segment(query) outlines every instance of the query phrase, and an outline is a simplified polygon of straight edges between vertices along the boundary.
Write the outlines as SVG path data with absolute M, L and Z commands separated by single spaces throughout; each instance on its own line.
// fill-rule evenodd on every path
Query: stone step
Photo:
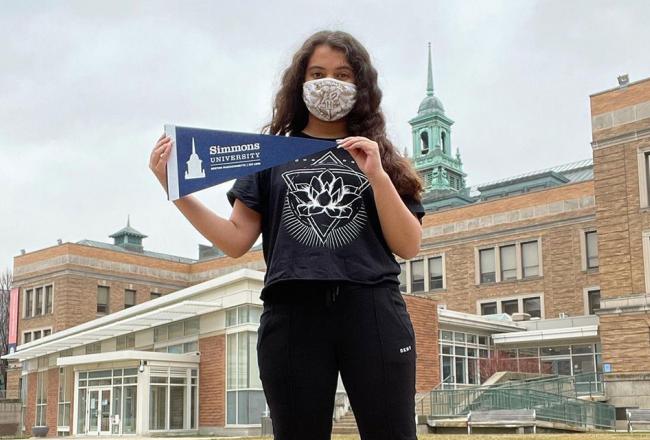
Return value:
M 357 426 L 355 417 L 351 409 L 344 416 L 340 418 L 338 422 L 335 421 L 333 424 L 332 433 L 335 434 L 359 434 L 358 428 Z

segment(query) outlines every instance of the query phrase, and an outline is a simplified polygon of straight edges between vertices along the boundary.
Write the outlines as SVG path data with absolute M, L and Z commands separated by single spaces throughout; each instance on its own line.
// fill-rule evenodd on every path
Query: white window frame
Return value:
M 239 391 L 259 391 L 263 388 L 256 388 L 251 386 L 240 388 L 238 384 L 233 388 L 230 387 L 228 383 L 228 367 L 229 363 L 228 352 L 228 336 L 235 335 L 235 339 L 237 359 L 239 355 L 239 333 L 245 333 L 247 338 L 249 333 L 255 333 L 252 330 L 239 328 L 235 329 L 233 325 L 230 331 L 226 331 L 225 348 L 225 363 L 226 369 L 224 377 L 225 385 L 225 391 L 223 403 L 224 413 L 224 425 L 226 428 L 233 427 L 252 427 L 259 426 L 259 424 L 236 423 L 234 424 L 228 423 L 228 392 L 235 392 L 236 398 L 236 402 L 235 406 L 237 416 L 239 416 L 238 408 L 239 408 L 237 393 Z M 239 365 L 239 358 L 235 364 L 235 377 L 239 377 L 238 373 Z M 250 383 L 251 381 L 250 371 L 247 371 L 248 379 Z M 265 404 L 265 410 L 268 410 L 268 404 Z M 249 346 L 249 355 L 250 353 L 250 344 Z
M 583 299 L 584 315 L 588 316 L 589 314 L 590 316 L 589 309 L 589 292 L 596 290 L 600 291 L 600 286 L 598 285 L 593 285 L 595 286 L 591 286 L 583 288 Z
M 644 265 L 645 285 L 645 292 L 650 292 L 650 230 L 642 231 L 642 244 Z
M 70 432 L 70 427 L 71 419 L 73 418 L 71 413 L 72 409 L 71 403 L 72 399 L 71 394 L 74 393 L 74 386 L 70 390 L 68 380 L 74 381 L 74 371 L 65 370 L 73 367 L 59 367 L 58 376 L 59 383 L 58 385 L 59 389 L 57 394 L 58 398 L 57 413 L 57 432 Z M 68 413 L 68 425 L 59 425 L 59 418 L 62 406 L 64 409 L 64 413 L 66 406 Z M 62 400 L 61 392 L 62 388 L 66 399 Z M 62 376 L 66 383 L 61 387 Z
M 581 269 L 583 272 L 592 271 L 596 271 L 600 268 L 597 266 L 592 268 L 588 268 L 587 240 L 586 236 L 588 233 L 595 232 L 598 240 L 598 235 L 596 227 L 590 227 L 588 228 L 584 228 L 579 230 L 580 234 L 581 261 Z
M 406 292 L 402 293 L 417 293 L 440 292 L 446 290 L 447 286 L 446 275 L 446 252 L 437 253 L 428 255 L 419 255 L 415 258 L 411 260 L 402 260 L 397 262 L 400 264 L 405 262 L 405 273 L 404 273 L 406 284 Z M 438 257 L 442 258 L 441 264 L 442 268 L 442 281 L 443 287 L 440 289 L 431 290 L 430 285 L 430 271 L 429 260 Z M 414 292 L 412 288 L 411 277 L 412 271 L 411 262 L 423 261 L 424 267 L 424 290 L 420 291 Z
M 532 293 L 512 296 L 508 296 L 489 298 L 477 300 L 476 305 L 476 314 L 481 317 L 481 304 L 496 302 L 497 308 L 497 313 L 503 313 L 501 304 L 503 301 L 516 300 L 518 301 L 518 307 L 519 313 L 524 313 L 523 304 L 523 300 L 526 299 L 540 297 L 540 319 L 545 319 L 545 308 L 544 293 Z
M 95 299 L 96 299 L 95 304 L 95 310 L 96 316 L 105 316 L 111 313 L 111 306 L 110 308 L 111 300 L 111 287 L 104 283 L 98 283 L 97 287 Z M 106 312 L 101 312 L 97 311 L 97 307 L 99 304 L 98 299 L 99 288 L 101 287 L 107 289 L 106 308 Z
M 650 202 L 648 199 L 648 184 L 645 167 L 645 154 L 650 152 L 650 146 L 645 146 L 647 147 L 642 147 L 637 150 L 638 176 L 639 192 L 639 196 L 640 208 L 650 208 Z
M 126 333 L 119 336 L 115 337 L 115 349 L 116 351 L 120 351 L 132 349 L 135 349 L 136 343 L 135 333 Z M 118 347 L 118 340 L 123 338 L 125 342 L 125 347 L 120 349 L 116 348 Z M 128 341 L 131 336 L 133 337 L 133 346 L 129 346 Z
M 484 285 L 493 284 L 493 282 L 481 283 L 481 276 L 480 253 L 483 250 L 487 250 L 492 249 L 494 253 L 495 263 L 495 279 L 494 284 L 501 281 L 500 273 L 501 269 L 500 264 L 500 259 L 498 255 L 499 250 L 497 245 L 493 245 L 491 246 L 487 246 L 475 247 L 475 281 L 476 285 L 486 284 Z
M 425 292 L 436 292 L 443 291 L 447 289 L 446 276 L 446 259 L 444 251 L 443 253 L 434 254 L 428 255 L 424 257 L 425 261 Z M 442 280 L 442 288 L 432 290 L 430 286 L 430 281 L 431 275 L 429 261 L 436 258 L 441 258 Z
M 132 307 L 136 305 L 137 305 L 137 290 L 133 288 L 125 288 L 124 291 L 124 296 L 123 307 L 124 309 Z M 127 307 L 126 300 L 127 291 L 128 292 L 133 292 L 133 304 L 132 304 Z
M 542 241 L 542 236 L 528 238 L 501 242 L 496 244 L 484 246 L 477 246 L 474 248 L 475 272 L 475 285 L 489 285 L 504 282 L 501 278 L 501 258 L 500 248 L 506 246 L 515 245 L 516 266 L 517 278 L 513 279 L 505 280 L 505 282 L 512 282 L 543 277 Z M 538 276 L 523 278 L 523 265 L 521 248 L 523 243 L 527 243 L 537 241 L 538 257 Z M 480 250 L 493 249 L 495 257 L 495 282 L 481 283 L 480 276 Z
M 413 293 L 424 293 L 428 291 L 428 280 L 427 282 L 428 274 L 428 262 L 426 257 L 422 256 L 420 256 L 408 261 L 409 271 L 410 275 L 407 284 L 407 291 L 411 292 L 413 287 L 412 284 L 412 275 L 413 271 L 411 265 L 415 262 L 422 262 L 423 282 L 423 289 Z
M 34 332 L 40 331 L 42 336 L 38 339 L 43 339 L 41 338 L 46 337 L 42 335 L 44 331 L 49 330 L 50 332 L 50 336 L 53 332 L 53 326 L 48 326 L 50 327 L 35 328 L 23 331 L 21 337 L 22 342 L 24 345 L 25 341 L 25 334 L 29 333 L 30 335 L 31 333 L 31 338 L 30 342 L 34 342 Z
M 54 282 L 49 282 L 44 284 L 40 284 L 22 288 L 22 319 L 31 319 L 54 314 L 55 312 L 54 300 L 55 284 Z M 41 309 L 42 313 L 38 315 L 35 314 L 36 310 L 36 288 L 41 288 L 43 293 L 41 303 Z M 47 301 L 46 288 L 51 286 L 52 290 L 52 311 L 48 313 L 46 311 Z M 29 317 L 26 315 L 27 309 L 27 291 L 31 291 L 32 297 L 32 303 Z

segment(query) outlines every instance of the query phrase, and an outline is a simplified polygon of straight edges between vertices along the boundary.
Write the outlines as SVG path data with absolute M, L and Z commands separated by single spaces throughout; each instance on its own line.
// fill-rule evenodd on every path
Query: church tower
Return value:
M 455 122 L 446 115 L 442 102 L 434 93 L 431 51 L 431 46 L 429 42 L 428 53 L 428 71 L 426 95 L 419 107 L 417 116 L 408 121 L 412 129 L 413 155 L 413 163 L 416 170 L 421 176 L 425 185 L 425 199 L 433 199 L 446 198 L 454 194 L 461 196 L 467 195 L 466 182 L 466 175 L 463 171 L 459 150 L 457 149 L 454 156 L 452 149 L 451 125 Z

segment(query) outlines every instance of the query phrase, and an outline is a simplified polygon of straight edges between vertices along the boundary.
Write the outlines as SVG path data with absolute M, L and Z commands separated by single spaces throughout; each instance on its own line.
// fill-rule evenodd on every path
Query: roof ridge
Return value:
M 483 183 L 472 185 L 468 188 L 472 190 L 477 190 L 481 187 L 502 183 L 517 179 L 547 172 L 560 172 L 560 173 L 590 166 L 593 166 L 593 158 L 578 160 L 579 161 L 568 162 L 542 169 L 535 170 L 519 174 L 506 177 Z

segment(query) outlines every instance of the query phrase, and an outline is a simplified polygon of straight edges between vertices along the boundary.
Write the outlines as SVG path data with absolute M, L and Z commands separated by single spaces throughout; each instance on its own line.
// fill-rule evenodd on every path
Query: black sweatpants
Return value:
M 416 434 L 414 401 L 415 395 L 416 351 L 414 330 L 404 300 L 395 283 L 371 286 L 347 283 L 308 282 L 304 284 L 277 287 L 268 295 L 260 320 L 257 348 L 260 376 L 271 416 L 275 440 L 323 440 L 331 438 L 334 399 L 339 371 L 357 422 L 362 440 L 417 440 Z

